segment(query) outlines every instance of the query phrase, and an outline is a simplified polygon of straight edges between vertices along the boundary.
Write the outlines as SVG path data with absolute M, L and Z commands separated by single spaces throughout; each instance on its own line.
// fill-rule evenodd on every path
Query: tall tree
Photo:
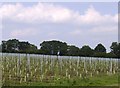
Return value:
M 31 44 L 28 42 L 19 42 L 19 52 L 28 53 L 36 53 L 37 49 L 37 47 L 35 45 Z
M 60 52 L 60 55 L 66 55 L 67 51 L 67 43 L 54 40 L 50 41 L 44 41 L 40 44 L 41 48 L 40 50 L 42 54 L 50 54 L 57 55 L 58 52 Z
M 79 48 L 75 46 L 71 45 L 73 46 L 68 46 L 67 53 L 67 55 L 74 56 L 78 56 L 79 54 Z
M 13 39 L 9 40 L 3 43 L 6 44 L 2 46 L 5 46 L 7 52 L 17 52 L 18 50 L 19 42 L 20 41 L 16 39 Z
M 35 53 L 37 51 L 37 47 L 34 45 L 27 42 L 20 42 L 19 40 L 15 39 L 11 39 L 7 41 L 2 41 L 2 45 L 1 43 L 2 47 L 2 52 L 17 53 L 15 52 L 28 53 Z
M 102 44 L 98 44 L 95 48 L 95 50 L 94 48 L 95 52 L 97 52 L 104 53 L 102 52 L 106 53 L 106 49 Z
M 88 45 L 84 45 L 80 50 L 80 55 L 83 56 L 93 56 L 93 51 Z
M 111 46 L 110 47 L 112 53 L 117 54 L 118 50 L 118 43 L 117 42 L 113 42 Z
M 120 59 L 120 43 L 118 43 L 118 55 L 117 55 Z
M 2 52 L 7 52 L 7 42 L 6 41 L 2 41 L 1 48 L 2 46 Z
M 111 53 L 115 54 L 117 57 L 120 57 L 120 43 L 115 42 L 114 41 L 110 47 L 111 49 Z

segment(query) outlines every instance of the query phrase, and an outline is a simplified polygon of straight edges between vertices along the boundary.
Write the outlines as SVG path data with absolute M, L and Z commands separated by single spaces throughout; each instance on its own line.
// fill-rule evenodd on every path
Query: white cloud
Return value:
M 77 20 L 79 24 L 84 25 L 82 24 L 87 25 L 97 25 L 95 26 L 99 25 L 103 25 L 110 24 L 110 25 L 114 23 L 117 23 L 118 22 L 117 18 L 118 20 L 118 16 L 116 13 L 115 15 L 105 14 L 104 15 L 99 12 L 92 6 L 91 5 L 89 9 L 88 7 L 88 11 L 87 9 L 83 15 L 78 14 L 77 18 L 76 16 L 76 20 Z
M 20 13 L 17 13 L 22 9 L 22 5 L 18 3 L 14 5 L 10 4 L 4 4 L 0 6 L 0 16 L 1 14 L 3 18 L 11 18 L 12 16 L 12 18 L 16 16 L 16 15 Z
M 48 33 L 48 36 L 55 36 L 59 33 L 55 32 L 52 32 Z
M 34 29 L 18 29 L 13 31 L 12 31 L 10 35 L 13 37 L 22 37 L 33 36 L 37 34 L 36 30 L 35 32 Z
M 102 17 L 99 12 L 98 12 L 94 9 L 95 8 L 91 6 L 85 13 L 84 15 L 80 16 L 80 19 L 78 20 L 81 20 L 86 23 L 94 23 L 99 21 Z
M 79 29 L 73 31 L 72 30 L 69 34 L 73 36 L 81 36 L 83 33 L 83 31 Z
M 76 40 L 78 39 L 79 40 L 83 40 L 84 41 L 88 40 L 88 41 L 92 40 L 97 39 L 97 41 L 99 41 L 103 39 L 106 40 L 109 38 L 108 42 L 109 40 L 110 42 L 112 38 L 116 37 L 117 39 L 118 33 L 117 25 L 115 28 L 115 26 L 111 27 L 112 26 L 108 27 L 94 27 L 89 30 L 86 29 L 82 30 L 80 29 L 74 30 L 70 32 L 69 32 L 68 36 L 70 33 L 70 37 Z
M 107 41 L 106 42 L 112 41 L 112 40 L 116 38 L 116 40 L 113 41 L 116 41 L 117 39 L 118 33 L 118 29 L 117 26 L 112 26 L 114 27 L 110 26 L 104 26 L 106 27 L 100 26 L 102 27 L 95 27 L 90 30 L 86 31 L 86 33 L 89 37 L 90 35 L 89 39 L 90 37 L 94 39 L 98 39 L 98 41 L 103 39 Z M 109 39 L 109 40 L 108 41 L 108 39 Z
M 108 33 L 117 33 L 118 29 L 117 31 L 117 25 L 116 27 L 112 26 L 114 27 L 97 27 L 92 29 L 91 32 L 95 33 L 99 33 L 99 34 L 103 33 L 107 34 Z
M 18 3 L 14 5 L 8 4 L 2 5 L 0 8 L 0 14 L 1 14 L 3 18 L 11 18 L 18 21 L 33 22 L 39 21 L 44 22 L 44 21 L 57 22 L 65 21 L 70 19 L 71 15 L 72 15 L 70 10 L 59 6 L 54 6 L 53 4 L 39 3 L 35 5 L 34 5 L 31 7 L 25 7 L 21 4 Z
M 81 34 L 82 30 L 81 32 L 83 26 L 92 26 L 94 27 L 88 29 L 93 32 L 93 33 L 99 31 L 97 32 L 101 32 L 101 33 L 105 31 L 106 32 L 111 32 L 111 29 L 113 32 L 118 29 L 117 28 L 118 16 L 117 14 L 113 15 L 107 14 L 102 14 L 99 12 L 92 6 L 86 10 L 84 14 L 81 15 L 80 12 L 74 11 L 70 9 L 63 7 L 59 5 L 57 5 L 50 3 L 38 3 L 34 5 L 30 6 L 25 6 L 20 3 L 15 3 L 17 4 L 4 4 L 0 5 L 0 17 L 1 15 L 3 19 L 13 20 L 18 22 L 33 23 L 49 22 L 58 23 L 66 23 L 64 22 L 72 23 L 80 27 L 76 30 L 75 31 L 76 27 L 73 32 L 72 30 L 70 34 L 74 35 L 78 35 Z M 12 35 L 19 35 L 19 34 L 23 35 L 26 33 L 21 33 L 21 30 L 14 31 Z M 56 35 L 55 31 L 54 33 L 50 33 L 47 35 Z M 28 30 L 26 30 L 26 32 L 27 34 Z M 110 27 L 113 26 L 112 28 Z M 81 30 L 79 30 L 80 28 Z
M 46 22 L 55 22 L 53 23 L 69 22 L 78 23 L 79 25 L 82 24 L 92 24 L 92 25 L 104 23 L 110 23 L 110 22 L 112 23 L 117 22 L 117 18 L 118 18 L 117 14 L 112 16 L 112 15 L 107 14 L 103 15 L 99 12 L 92 6 L 86 10 L 84 14 L 82 16 L 79 12 L 60 6 L 61 5 L 56 5 L 48 3 L 39 3 L 32 6 L 27 7 L 22 5 L 23 4 L 18 3 L 16 4 L 4 4 L 0 6 L 0 14 L 1 14 L 3 18 L 7 18 L 12 19 L 18 21 L 26 22 L 29 23 Z

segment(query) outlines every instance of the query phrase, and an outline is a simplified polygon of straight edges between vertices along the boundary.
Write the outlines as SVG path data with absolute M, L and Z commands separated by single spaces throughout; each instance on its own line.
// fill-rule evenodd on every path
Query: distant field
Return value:
M 2 78 L 3 86 L 117 86 L 118 82 L 118 59 L 101 58 L 83 57 L 78 57 L 56 56 L 41 55 L 17 54 L 3 54 L 3 58 L 1 58 L 2 64 L 2 74 L 3 72 Z

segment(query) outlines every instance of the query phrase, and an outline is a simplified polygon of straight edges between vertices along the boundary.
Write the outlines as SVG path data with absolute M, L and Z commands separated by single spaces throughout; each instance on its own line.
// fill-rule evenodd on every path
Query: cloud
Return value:
M 84 13 L 85 14 L 80 14 L 80 12 L 78 11 L 71 10 L 71 9 L 50 3 L 38 3 L 31 6 L 25 6 L 21 3 L 18 3 L 14 4 L 1 4 L 0 7 L 0 17 L 2 16 L 3 21 L 5 19 L 9 21 L 10 20 L 18 22 L 26 23 L 30 23 L 34 24 L 38 23 L 49 23 L 47 22 L 54 23 L 68 23 L 76 25 L 78 30 L 76 30 L 76 27 L 73 31 L 72 30 L 70 34 L 76 35 L 81 34 L 81 30 L 85 30 L 85 32 L 88 28 L 89 26 L 89 30 L 93 32 L 98 32 L 102 31 L 102 32 L 106 31 L 107 32 L 111 32 L 111 26 L 114 27 L 114 30 L 113 29 L 112 27 L 113 32 L 114 32 L 116 25 L 117 27 L 118 19 L 118 14 L 113 15 L 107 14 L 102 14 L 98 11 L 91 5 Z M 20 30 L 18 30 L 13 33 L 16 35 L 22 34 Z M 57 33 L 51 33 L 53 34 L 48 34 L 50 35 L 54 35 Z M 28 31 L 27 29 L 26 32 Z M 102 29 L 103 28 L 105 29 Z M 19 32 L 21 33 L 18 33 Z
M 13 37 L 21 37 L 34 36 L 38 33 L 33 30 L 35 29 L 18 29 L 13 31 L 9 34 Z
M 62 7 L 60 6 L 55 6 L 52 4 L 43 3 L 39 3 L 35 5 L 34 5 L 31 7 L 24 7 L 22 4 L 18 3 L 14 5 L 10 4 L 6 4 L 1 6 L 0 9 L 0 14 L 1 14 L 3 18 L 11 18 L 17 21 L 33 22 L 39 21 L 40 22 L 48 21 L 49 23 L 49 21 L 52 22 L 59 22 L 69 20 L 71 16 L 72 15 L 70 10 Z
M 72 36 L 81 36 L 83 32 L 81 29 L 76 29 L 78 30 L 71 31 L 69 34 Z
M 102 14 L 96 10 L 93 6 L 90 6 L 88 9 L 88 11 L 87 9 L 83 15 L 78 14 L 76 17 L 76 21 L 77 20 L 79 24 L 84 25 L 95 25 L 96 26 L 101 25 L 105 25 L 108 24 L 106 25 L 116 24 L 118 22 L 117 18 L 118 20 L 118 15 L 117 14 L 113 15 L 107 14 Z
M 55 32 L 52 32 L 48 33 L 48 36 L 55 36 L 59 33 Z
M 80 14 L 80 12 L 72 10 L 68 8 L 63 7 L 59 5 L 57 5 L 50 3 L 38 3 L 34 5 L 26 7 L 27 6 L 23 6 L 21 3 L 17 3 L 15 4 L 4 4 L 0 6 L 0 13 L 4 19 L 5 18 L 8 19 L 8 18 L 13 20 L 18 21 L 30 23 L 38 23 L 49 22 L 58 23 L 71 22 L 76 24 L 77 22 L 80 26 L 81 25 L 85 24 L 84 25 L 88 24 L 97 25 L 103 23 L 110 23 L 110 22 L 112 23 L 117 22 L 117 18 L 118 18 L 117 14 L 112 16 L 112 15 L 107 14 L 103 15 L 99 12 L 92 6 L 86 10 L 84 14 Z
M 116 27 L 112 26 L 114 27 L 97 27 L 92 29 L 91 32 L 95 34 L 96 33 L 100 33 L 98 34 L 105 33 L 107 34 L 108 33 L 114 34 L 112 33 L 117 33 L 118 29 L 117 31 L 117 25 Z
M 0 16 L 2 16 L 2 18 L 11 18 L 15 17 L 22 8 L 22 5 L 18 3 L 14 5 L 10 4 L 6 4 L 0 5 Z

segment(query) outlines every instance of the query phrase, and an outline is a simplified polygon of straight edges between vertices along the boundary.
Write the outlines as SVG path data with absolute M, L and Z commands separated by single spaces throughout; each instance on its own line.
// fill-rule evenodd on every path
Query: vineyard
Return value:
M 3 53 L 5 54 L 1 54 L 2 59 L 1 57 L 0 61 L 2 62 L 2 82 L 3 86 L 33 86 L 35 85 L 46 86 L 67 85 L 74 85 L 83 86 L 88 85 L 87 82 L 88 80 L 89 82 L 89 85 L 102 85 L 99 83 L 95 83 L 94 80 L 99 80 L 100 82 L 100 78 L 109 79 L 105 81 L 106 83 L 110 81 L 111 82 L 107 84 L 115 83 L 113 82 L 118 83 L 118 59 L 106 58 L 101 58 L 85 57 L 81 57 L 63 56 L 58 56 L 44 55 L 26 54 L 17 54 Z M 91 81 L 92 79 L 92 82 L 89 81 Z M 103 79 L 102 82 L 104 81 Z M 113 80 L 114 82 L 111 81 Z

